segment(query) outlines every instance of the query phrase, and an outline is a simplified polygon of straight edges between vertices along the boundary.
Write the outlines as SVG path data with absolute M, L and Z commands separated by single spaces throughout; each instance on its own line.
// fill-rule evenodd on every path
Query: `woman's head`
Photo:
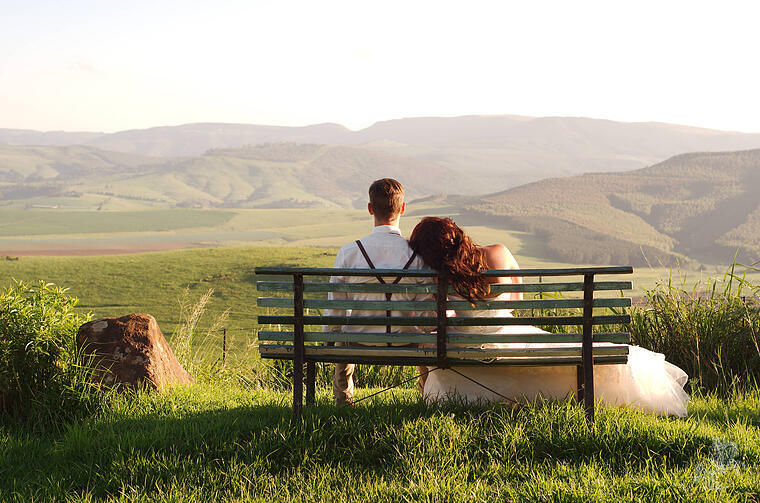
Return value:
M 420 221 L 413 231 L 410 240 L 410 246 L 423 260 L 432 269 L 449 276 L 452 287 L 461 296 L 471 301 L 484 298 L 490 291 L 488 281 L 478 273 L 488 268 L 484 255 L 460 227 L 449 218 L 427 217 Z

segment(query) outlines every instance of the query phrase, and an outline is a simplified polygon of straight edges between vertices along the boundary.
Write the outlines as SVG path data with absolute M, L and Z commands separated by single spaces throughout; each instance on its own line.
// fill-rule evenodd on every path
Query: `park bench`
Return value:
M 303 401 L 304 363 L 306 367 L 306 405 L 313 405 L 315 393 L 315 362 L 449 367 L 454 366 L 495 365 L 545 366 L 568 365 L 577 366 L 577 400 L 583 402 L 588 420 L 593 422 L 594 412 L 593 365 L 627 363 L 630 332 L 606 332 L 593 329 L 599 326 L 630 323 L 630 316 L 615 308 L 631 307 L 631 299 L 620 297 L 595 298 L 595 292 L 615 293 L 631 289 L 631 281 L 596 280 L 599 275 L 633 274 L 632 267 L 597 267 L 562 269 L 533 269 L 489 271 L 483 275 L 523 277 L 523 284 L 491 284 L 491 292 L 524 292 L 524 300 L 470 302 L 448 299 L 446 292 L 451 293 L 446 277 L 430 270 L 256 267 L 257 280 L 265 276 L 287 276 L 279 281 L 258 280 L 258 292 L 285 292 L 287 297 L 259 297 L 257 303 L 259 307 L 285 309 L 285 314 L 258 315 L 258 325 L 278 328 L 258 330 L 259 351 L 262 358 L 293 360 L 293 410 L 300 417 Z M 580 327 L 580 332 L 511 334 L 456 334 L 456 326 L 498 326 L 502 325 L 543 325 Z M 423 293 L 436 294 L 433 301 L 372 300 L 368 301 L 326 300 L 325 293 L 332 292 Z M 377 325 L 379 330 L 388 324 L 387 311 L 429 311 L 431 316 L 392 316 L 393 327 L 432 327 L 436 333 L 409 332 L 377 333 L 350 332 L 350 326 Z M 391 283 L 336 283 L 309 281 L 304 279 L 329 276 L 398 277 L 430 278 L 428 284 Z M 521 309 L 514 317 L 489 318 L 446 317 L 449 309 Z M 495 342 L 534 343 L 574 343 L 562 348 L 482 349 L 479 344 Z M 344 309 L 377 310 L 378 316 L 321 316 L 319 309 Z M 321 325 L 343 325 L 345 332 L 321 332 Z M 386 343 L 419 343 L 428 347 L 397 347 Z M 336 341 L 358 346 L 333 346 Z M 543 311 L 547 309 L 562 309 L 560 313 Z M 530 310 L 531 316 L 520 316 L 526 310 Z M 291 330 L 283 330 L 281 325 L 292 326 Z

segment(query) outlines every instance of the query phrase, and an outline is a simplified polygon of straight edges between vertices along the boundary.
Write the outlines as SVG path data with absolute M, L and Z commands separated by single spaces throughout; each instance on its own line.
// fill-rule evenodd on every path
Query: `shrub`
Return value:
M 698 282 L 689 292 L 684 284 L 674 285 L 671 281 L 660 283 L 652 290 L 646 292 L 646 303 L 644 307 L 632 309 L 631 333 L 635 343 L 665 355 L 666 359 L 685 370 L 699 388 L 725 394 L 760 382 L 760 306 L 757 299 L 760 287 L 735 274 L 735 265 L 721 278 Z
M 17 282 L 0 293 L 0 410 L 28 406 L 33 399 L 38 399 L 46 392 L 53 390 L 63 391 L 69 384 L 67 378 L 80 379 L 82 375 L 74 376 L 78 367 L 75 338 L 78 327 L 90 319 L 90 314 L 83 315 L 73 312 L 78 299 L 66 296 L 66 290 L 41 281 L 35 284 Z

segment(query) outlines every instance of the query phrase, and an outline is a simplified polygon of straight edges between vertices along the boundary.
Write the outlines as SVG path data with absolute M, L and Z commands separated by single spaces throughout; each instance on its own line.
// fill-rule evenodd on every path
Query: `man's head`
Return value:
M 385 178 L 374 181 L 369 188 L 369 200 L 368 209 L 375 219 L 375 225 L 384 225 L 396 223 L 400 215 L 404 213 L 405 208 L 404 197 L 404 190 L 401 184 L 396 180 L 389 178 Z

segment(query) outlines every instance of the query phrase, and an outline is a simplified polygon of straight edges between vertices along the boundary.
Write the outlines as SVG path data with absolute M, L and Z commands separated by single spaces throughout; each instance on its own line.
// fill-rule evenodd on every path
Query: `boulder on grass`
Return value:
M 77 346 L 87 356 L 92 357 L 95 370 L 92 378 L 97 382 L 131 387 L 146 386 L 155 390 L 180 384 L 190 384 L 195 381 L 184 369 L 177 360 L 162 333 L 154 317 L 147 314 L 132 314 L 117 318 L 103 318 L 85 324 L 80 327 L 77 337 Z

